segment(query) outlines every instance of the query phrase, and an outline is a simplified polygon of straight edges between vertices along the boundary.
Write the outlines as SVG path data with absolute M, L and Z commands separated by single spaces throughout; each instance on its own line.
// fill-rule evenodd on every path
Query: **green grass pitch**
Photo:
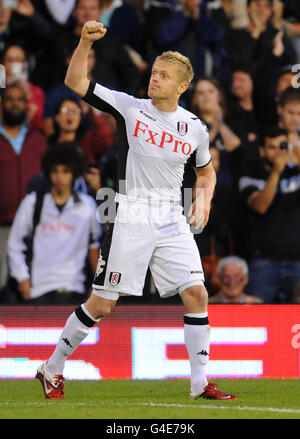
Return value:
M 0 380 L 0 419 L 154 419 L 300 419 L 300 381 L 296 379 L 225 379 L 211 380 L 218 383 L 221 390 L 235 394 L 239 397 L 239 401 L 216 401 L 200 399 L 193 401 L 189 399 L 189 380 L 183 379 L 170 379 L 161 381 L 106 380 L 100 381 L 65 381 L 65 388 L 66 399 L 62 401 L 53 401 L 45 399 L 40 382 L 36 380 Z

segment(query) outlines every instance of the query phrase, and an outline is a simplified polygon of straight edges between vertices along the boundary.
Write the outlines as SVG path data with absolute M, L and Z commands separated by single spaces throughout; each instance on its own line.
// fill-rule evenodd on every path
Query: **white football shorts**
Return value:
M 119 196 L 118 200 L 116 217 L 114 223 L 110 223 L 100 250 L 98 264 L 93 284 L 93 294 L 112 300 L 116 300 L 121 296 L 127 295 L 142 296 L 148 265 L 161 298 L 166 298 L 182 292 L 188 287 L 194 285 L 204 285 L 204 276 L 199 251 L 189 226 L 183 213 L 183 209 L 180 203 L 161 204 L 154 205 L 142 200 L 129 201 L 126 197 Z

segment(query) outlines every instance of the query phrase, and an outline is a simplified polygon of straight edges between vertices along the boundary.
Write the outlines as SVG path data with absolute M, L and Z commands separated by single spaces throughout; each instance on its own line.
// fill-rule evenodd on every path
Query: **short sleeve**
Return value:
M 196 155 L 195 160 L 196 168 L 201 168 L 206 166 L 210 163 L 211 159 L 211 156 L 209 150 L 209 136 L 208 132 L 204 132 L 202 128 L 201 132 L 199 145 L 196 150 Z
M 109 89 L 94 81 L 90 81 L 87 93 L 82 99 L 89 104 L 94 107 L 100 110 L 116 116 L 120 115 L 124 117 L 128 109 L 132 104 L 136 98 L 125 93 Z

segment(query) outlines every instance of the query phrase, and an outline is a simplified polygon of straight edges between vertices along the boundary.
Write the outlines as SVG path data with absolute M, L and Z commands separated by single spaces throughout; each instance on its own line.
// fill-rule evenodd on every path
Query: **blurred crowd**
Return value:
M 83 24 L 89 20 L 100 20 L 108 29 L 107 36 L 93 45 L 88 58 L 88 77 L 107 87 L 145 98 L 152 65 L 156 56 L 166 50 L 176 50 L 189 57 L 194 67 L 195 77 L 186 93 L 180 98 L 180 105 L 191 111 L 205 123 L 209 130 L 212 161 L 217 174 L 217 183 L 208 226 L 195 239 L 200 250 L 210 303 L 300 303 L 300 1 L 295 0 L 0 0 L 0 80 L 1 84 L 0 127 L 0 304 L 69 304 L 84 302 L 97 266 L 99 247 L 107 227 L 96 219 L 97 204 L 96 195 L 100 188 L 117 188 L 118 143 L 114 119 L 87 104 L 64 85 L 65 74 L 73 52 L 79 41 Z M 158 295 L 148 272 L 142 303 L 154 303 Z M 196 179 L 192 156 L 186 165 L 183 188 L 192 187 Z

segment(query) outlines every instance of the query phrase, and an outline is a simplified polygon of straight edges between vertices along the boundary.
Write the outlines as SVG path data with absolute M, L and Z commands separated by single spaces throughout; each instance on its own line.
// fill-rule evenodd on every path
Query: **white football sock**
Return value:
M 184 336 L 186 347 L 188 351 L 191 367 L 191 394 L 198 394 L 208 383 L 206 376 L 206 368 L 209 358 L 210 330 L 208 323 L 208 314 L 207 313 L 201 313 L 195 314 L 191 313 L 184 316 Z
M 96 320 L 91 315 L 86 309 L 84 305 L 81 305 L 70 315 L 61 334 L 57 345 L 53 353 L 47 362 L 46 367 L 47 372 L 51 375 L 63 374 L 66 358 L 72 354 L 89 333 L 91 328 L 96 322 L 100 321 L 100 319 Z

